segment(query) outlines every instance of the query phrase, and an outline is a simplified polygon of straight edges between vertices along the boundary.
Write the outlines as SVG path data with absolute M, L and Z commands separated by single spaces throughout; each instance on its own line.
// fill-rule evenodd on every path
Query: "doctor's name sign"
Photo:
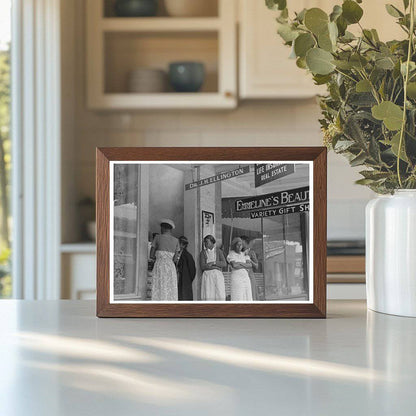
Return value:
M 233 178 L 238 176 L 246 174 L 250 172 L 250 166 L 244 166 L 233 170 L 225 172 L 218 173 L 217 175 L 206 178 L 193 182 L 189 183 L 185 185 L 185 190 L 191 190 L 203 186 L 212 184 L 218 182 Z

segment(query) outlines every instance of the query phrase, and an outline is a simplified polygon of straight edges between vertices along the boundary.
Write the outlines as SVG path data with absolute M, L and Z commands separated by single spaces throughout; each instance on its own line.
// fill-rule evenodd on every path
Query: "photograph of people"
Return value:
M 176 267 L 174 261 L 180 250 L 178 239 L 172 235 L 172 231 L 175 227 L 174 222 L 168 218 L 160 220 L 161 233 L 154 238 L 151 249 L 150 256 L 155 262 L 153 269 L 152 294 L 152 300 L 157 301 L 178 301 L 178 284 Z
M 200 267 L 203 273 L 202 275 L 201 290 L 201 300 L 208 301 L 225 301 L 226 297 L 224 278 L 224 276 L 221 269 L 227 265 L 224 254 L 221 249 L 217 247 L 215 238 L 211 235 L 207 235 L 204 239 L 203 244 L 204 247 L 200 254 Z
M 243 241 L 239 236 L 233 239 L 231 245 L 231 249 L 227 257 L 227 260 L 231 266 L 232 270 L 231 275 L 231 301 L 253 301 L 250 279 L 247 271 L 253 267 L 249 256 L 246 255 L 243 250 Z
M 260 302 L 281 301 L 308 302 L 310 298 L 309 250 L 311 234 L 309 215 L 309 183 L 311 179 L 309 163 L 273 163 L 269 164 L 241 163 L 176 163 L 115 163 L 113 167 L 113 187 L 112 268 L 114 302 L 204 302 L 245 301 Z
M 258 293 L 257 284 L 254 273 L 258 267 L 258 261 L 257 256 L 254 250 L 250 246 L 250 241 L 249 237 L 245 236 L 240 236 L 243 244 L 243 250 L 245 255 L 249 257 L 251 262 L 251 266 L 248 270 L 251 285 L 252 293 L 252 297 L 253 301 L 259 300 L 258 297 Z
M 193 295 L 192 282 L 194 281 L 196 273 L 196 268 L 194 260 L 191 254 L 187 250 L 188 240 L 184 235 L 179 238 L 180 251 L 178 255 L 177 262 L 178 284 L 178 301 L 193 301 Z

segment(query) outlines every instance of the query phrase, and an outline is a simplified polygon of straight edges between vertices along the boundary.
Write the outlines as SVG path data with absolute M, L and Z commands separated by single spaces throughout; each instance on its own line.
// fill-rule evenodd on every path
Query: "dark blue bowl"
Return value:
M 199 62 L 174 62 L 169 65 L 169 80 L 171 85 L 176 92 L 198 92 L 201 88 L 204 82 L 205 78 L 205 71 L 204 64 Z
M 115 4 L 115 14 L 120 17 L 149 17 L 157 15 L 158 4 L 158 0 L 117 0 Z

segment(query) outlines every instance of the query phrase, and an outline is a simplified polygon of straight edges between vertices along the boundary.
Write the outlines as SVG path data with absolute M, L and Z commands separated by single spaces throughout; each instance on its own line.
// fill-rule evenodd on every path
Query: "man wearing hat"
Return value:
M 196 273 L 196 268 L 194 260 L 191 254 L 187 250 L 188 240 L 184 235 L 179 238 L 180 251 L 178 257 L 177 263 L 178 281 L 178 301 L 193 301 L 193 296 L 192 283 L 195 277 Z

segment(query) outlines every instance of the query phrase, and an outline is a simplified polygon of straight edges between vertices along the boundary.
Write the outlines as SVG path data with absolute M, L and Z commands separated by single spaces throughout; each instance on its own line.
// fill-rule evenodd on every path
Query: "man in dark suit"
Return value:
M 195 277 L 196 273 L 196 268 L 194 260 L 191 254 L 187 251 L 188 241 L 186 237 L 182 236 L 179 238 L 180 250 L 177 262 L 178 284 L 178 301 L 192 301 L 193 299 L 192 283 Z

